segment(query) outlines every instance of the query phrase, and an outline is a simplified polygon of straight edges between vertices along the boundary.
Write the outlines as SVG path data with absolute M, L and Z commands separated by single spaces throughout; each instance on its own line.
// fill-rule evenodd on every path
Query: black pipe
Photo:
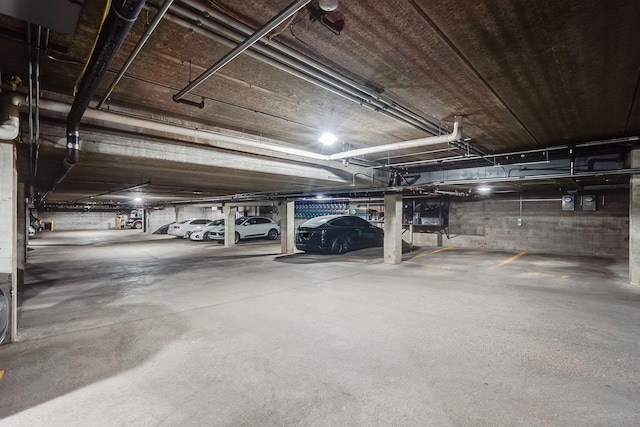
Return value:
M 94 49 L 86 68 L 70 111 L 67 117 L 67 149 L 64 161 L 66 167 L 70 167 L 79 161 L 79 128 L 80 122 L 100 82 L 104 76 L 142 8 L 146 0 L 116 0 L 111 3 L 110 9 L 103 25 Z

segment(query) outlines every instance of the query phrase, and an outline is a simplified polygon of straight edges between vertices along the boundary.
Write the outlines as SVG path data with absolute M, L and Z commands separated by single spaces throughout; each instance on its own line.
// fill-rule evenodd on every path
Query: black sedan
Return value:
M 296 233 L 296 248 L 306 252 L 316 252 L 342 254 L 351 250 L 383 245 L 384 236 L 382 229 L 357 216 L 345 215 L 327 215 L 313 218 L 300 225 Z

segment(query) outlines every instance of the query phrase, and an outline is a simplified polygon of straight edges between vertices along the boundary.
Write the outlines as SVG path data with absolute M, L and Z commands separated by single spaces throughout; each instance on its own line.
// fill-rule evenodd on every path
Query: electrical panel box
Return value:
M 596 209 L 596 197 L 593 195 L 583 195 L 582 198 L 582 209 L 585 211 L 595 211 Z
M 571 211 L 575 209 L 576 208 L 576 204 L 575 199 L 572 194 L 565 194 L 562 198 L 562 210 L 565 211 Z

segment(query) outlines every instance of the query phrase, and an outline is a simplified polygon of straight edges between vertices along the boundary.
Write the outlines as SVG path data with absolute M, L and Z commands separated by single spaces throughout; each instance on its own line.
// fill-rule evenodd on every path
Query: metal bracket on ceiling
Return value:
M 203 99 L 199 102 L 192 101 L 184 99 L 178 99 L 174 101 L 178 103 L 179 103 L 196 107 L 202 109 L 204 109 L 205 105 L 204 98 L 201 98 Z
M 458 149 L 463 151 L 465 157 L 471 157 L 476 156 L 482 159 L 495 166 L 496 164 L 495 160 L 487 155 L 484 151 L 475 147 L 471 144 L 471 138 L 467 137 L 464 137 L 459 140 L 451 142 L 450 145 Z

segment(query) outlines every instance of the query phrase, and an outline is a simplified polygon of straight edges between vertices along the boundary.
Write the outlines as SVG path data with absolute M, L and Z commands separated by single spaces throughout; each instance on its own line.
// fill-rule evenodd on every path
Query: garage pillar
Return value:
M 384 199 L 384 263 L 397 264 L 401 263 L 402 255 L 402 211 L 403 207 L 402 198 L 402 194 L 385 194 Z
M 280 218 L 281 242 L 281 253 L 286 254 L 292 254 L 295 250 L 295 201 L 286 200 L 279 202 L 278 207 Z
M 633 174 L 630 178 L 629 225 L 629 275 L 631 284 L 640 285 L 640 174 Z M 636 150 L 631 151 L 631 168 L 636 168 L 640 167 L 640 150 Z
M 224 241 L 224 246 L 231 246 L 235 245 L 235 223 L 236 215 L 238 210 L 237 206 L 223 205 L 223 211 L 225 219 L 224 230 L 225 230 Z
M 13 142 L 3 140 L 0 144 L 0 216 L 3 220 L 5 233 L 0 233 L 0 286 L 8 297 L 9 303 L 9 326 L 5 342 L 11 342 L 16 340 L 17 320 L 17 288 L 18 284 L 17 263 L 18 254 L 17 239 L 18 230 L 17 211 L 17 184 L 16 151 Z

